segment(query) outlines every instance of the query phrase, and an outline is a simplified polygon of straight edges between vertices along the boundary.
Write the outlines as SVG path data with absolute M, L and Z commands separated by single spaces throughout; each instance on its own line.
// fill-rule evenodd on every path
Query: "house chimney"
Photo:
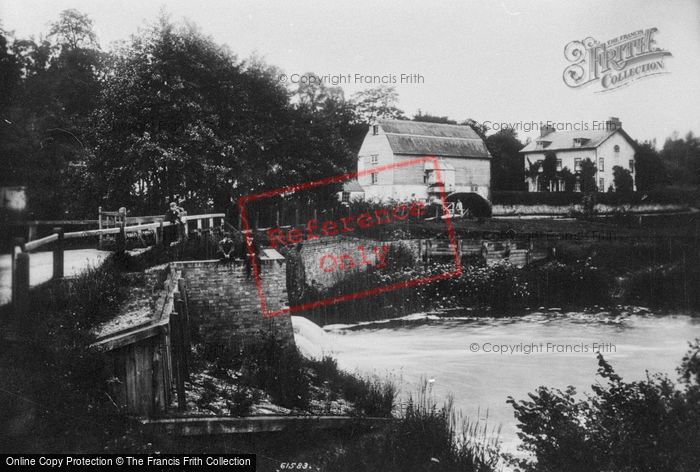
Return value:
M 617 117 L 610 117 L 607 123 L 606 124 L 607 130 L 612 131 L 622 128 L 620 119 Z
M 541 124 L 540 129 L 540 137 L 543 137 L 555 131 L 554 127 L 547 124 Z

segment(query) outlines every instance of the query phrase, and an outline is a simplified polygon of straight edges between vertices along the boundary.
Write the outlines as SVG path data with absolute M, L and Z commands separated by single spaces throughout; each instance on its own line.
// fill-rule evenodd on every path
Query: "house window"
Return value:
M 561 159 L 557 159 L 556 163 L 556 167 L 558 171 L 561 171 L 562 169 L 562 161 Z
M 599 158 L 599 163 L 598 170 L 602 172 L 604 172 L 604 158 L 600 157 L 602 158 Z
M 604 192 L 605 191 L 605 187 L 604 178 L 600 178 L 599 181 L 599 190 L 600 192 Z
M 574 168 L 576 172 L 579 172 L 581 169 L 581 163 L 582 159 L 580 158 L 575 158 L 574 161 Z
M 348 191 L 343 191 L 342 194 L 342 202 L 349 202 L 350 200 L 350 192 Z
M 374 125 L 372 126 L 373 134 L 374 135 L 378 135 L 378 129 L 379 129 L 378 125 Z
M 423 182 L 424 184 L 428 184 L 430 179 L 430 171 L 425 171 L 423 177 Z
M 478 185 L 472 185 L 471 187 L 471 191 L 474 192 L 478 192 L 479 188 Z
M 634 173 L 635 169 L 635 161 L 633 160 L 629 160 L 629 168 L 631 173 Z
M 371 164 L 374 165 L 378 164 L 378 154 L 375 154 L 371 155 Z
M 377 184 L 378 180 L 378 176 L 376 172 L 372 173 L 371 174 L 371 184 Z
M 614 147 L 614 151 L 615 153 L 619 153 L 620 149 L 619 145 L 615 145 Z

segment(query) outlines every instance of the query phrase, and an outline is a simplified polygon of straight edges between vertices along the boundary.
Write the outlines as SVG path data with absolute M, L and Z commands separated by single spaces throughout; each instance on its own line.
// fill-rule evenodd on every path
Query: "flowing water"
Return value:
M 648 371 L 665 373 L 675 380 L 677 367 L 688 347 L 688 341 L 700 336 L 700 317 L 672 314 L 658 315 L 639 308 L 629 308 L 615 314 L 608 312 L 585 313 L 537 312 L 522 317 L 502 318 L 444 318 L 421 314 L 411 315 L 398 320 L 350 325 L 330 325 L 322 329 L 305 319 L 293 317 L 298 347 L 309 355 L 329 354 L 337 358 L 340 368 L 367 374 L 392 375 L 399 381 L 403 396 L 416 391 L 424 378 L 438 399 L 453 395 L 456 407 L 466 416 L 502 428 L 500 435 L 504 450 L 514 452 L 518 442 L 512 407 L 505 402 L 509 395 L 521 400 L 541 385 L 559 388 L 574 384 L 579 392 L 590 391 L 597 369 L 596 349 L 601 351 L 625 381 L 644 379 Z

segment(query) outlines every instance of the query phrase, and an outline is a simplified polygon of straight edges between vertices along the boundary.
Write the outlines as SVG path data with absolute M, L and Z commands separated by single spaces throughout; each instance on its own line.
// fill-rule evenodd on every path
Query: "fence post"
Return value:
M 98 206 L 98 229 L 101 230 L 103 229 L 102 220 L 102 206 Z M 100 233 L 98 237 L 98 249 L 101 250 L 103 249 L 103 236 L 101 232 Z
M 35 224 L 30 224 L 28 227 L 28 236 L 27 241 L 32 241 L 32 240 L 36 239 L 37 233 L 37 225 Z
M 126 208 L 122 206 L 119 210 L 119 218 L 120 216 L 119 226 L 120 230 L 116 238 L 116 249 L 117 253 L 121 253 L 125 252 L 126 246 L 126 232 L 125 228 L 126 224 Z
M 15 319 L 20 325 L 27 323 L 27 319 L 29 306 L 30 268 L 30 255 L 22 250 L 15 255 L 15 265 L 13 277 L 13 308 Z
M 64 229 L 60 227 L 56 227 L 52 229 L 58 236 L 53 252 L 53 279 L 59 279 L 64 277 Z
M 157 228 L 154 228 L 154 236 L 155 244 L 156 246 L 160 245 L 163 241 L 163 220 L 161 219 Z

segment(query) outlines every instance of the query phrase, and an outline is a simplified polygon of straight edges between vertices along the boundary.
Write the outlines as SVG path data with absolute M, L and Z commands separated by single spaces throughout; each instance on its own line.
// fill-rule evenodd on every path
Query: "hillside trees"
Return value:
M 94 114 L 94 157 L 89 166 L 90 171 L 99 177 L 100 192 L 106 201 L 114 201 L 140 211 L 154 211 L 176 196 L 185 197 L 189 209 L 227 206 L 232 198 L 280 186 L 303 182 L 347 171 L 351 162 L 350 154 L 343 132 L 351 117 L 346 110 L 334 102 L 320 110 L 309 103 L 291 106 L 288 91 L 277 82 L 277 70 L 261 63 L 240 61 L 227 49 L 216 44 L 193 27 L 173 25 L 167 18 L 161 18 L 158 23 L 134 38 L 120 53 L 106 81 L 99 105 Z

